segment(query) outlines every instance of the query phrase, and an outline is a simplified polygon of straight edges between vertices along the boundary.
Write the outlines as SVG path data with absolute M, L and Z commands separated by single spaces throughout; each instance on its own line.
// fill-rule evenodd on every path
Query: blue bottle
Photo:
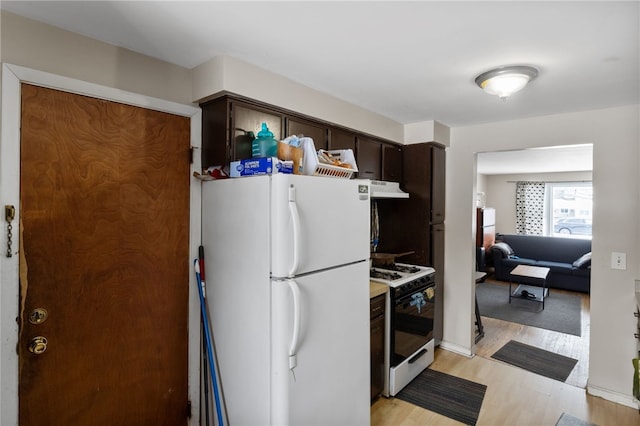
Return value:
M 277 157 L 278 141 L 274 137 L 273 133 L 269 130 L 266 123 L 262 123 L 261 130 L 258 134 L 257 138 L 252 141 L 252 158 L 265 157 Z

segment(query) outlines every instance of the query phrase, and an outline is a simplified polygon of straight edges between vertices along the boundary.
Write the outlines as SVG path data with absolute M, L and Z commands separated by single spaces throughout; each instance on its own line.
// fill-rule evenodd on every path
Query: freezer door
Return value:
M 272 225 L 272 277 L 287 277 L 320 270 L 369 258 L 370 222 L 370 204 L 369 189 L 370 181 L 296 175 L 277 174 L 272 177 L 272 195 L 271 199 Z
M 272 281 L 272 385 L 271 390 L 272 416 L 270 425 L 370 425 L 369 297 L 368 261 L 358 263 L 297 278 L 294 285 L 287 281 Z M 298 345 L 293 343 L 295 314 L 294 303 L 298 304 L 300 316 Z M 290 370 L 290 351 L 293 346 L 297 346 L 295 368 Z M 299 300 L 293 300 L 292 284 L 299 289 Z

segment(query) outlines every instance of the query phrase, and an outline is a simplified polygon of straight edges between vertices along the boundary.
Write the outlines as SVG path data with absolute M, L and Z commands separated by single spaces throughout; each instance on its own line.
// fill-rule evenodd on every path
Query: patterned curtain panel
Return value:
M 519 234 L 536 235 L 543 235 L 544 204 L 545 182 L 516 182 L 516 231 Z

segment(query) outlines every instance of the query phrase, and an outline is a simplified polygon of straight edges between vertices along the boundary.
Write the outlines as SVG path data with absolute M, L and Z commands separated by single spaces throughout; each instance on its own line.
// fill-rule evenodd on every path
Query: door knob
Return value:
M 37 337 L 32 338 L 30 342 L 28 347 L 29 351 L 37 355 L 39 355 L 45 352 L 47 347 L 47 340 L 45 337 L 41 336 L 37 336 Z

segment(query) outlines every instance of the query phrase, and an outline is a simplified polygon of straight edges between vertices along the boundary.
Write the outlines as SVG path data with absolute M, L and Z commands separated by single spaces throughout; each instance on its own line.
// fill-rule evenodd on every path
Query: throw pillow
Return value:
M 583 269 L 589 267 L 590 267 L 591 261 L 591 252 L 588 252 L 580 257 L 580 258 L 573 262 L 573 266 L 577 268 L 581 268 Z
M 492 244 L 491 250 L 497 250 L 502 252 L 503 256 L 503 257 L 508 258 L 514 256 L 514 252 L 512 248 L 507 243 L 503 242 L 499 242 L 493 245 Z

